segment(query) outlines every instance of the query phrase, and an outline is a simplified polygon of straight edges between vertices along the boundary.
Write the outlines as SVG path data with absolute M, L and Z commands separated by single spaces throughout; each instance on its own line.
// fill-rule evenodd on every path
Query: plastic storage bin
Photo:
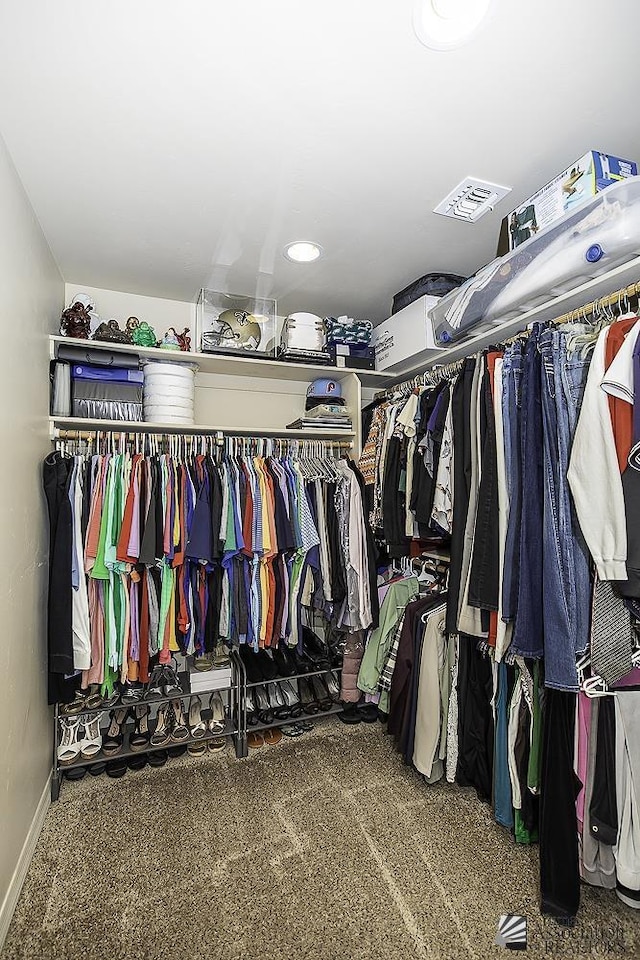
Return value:
M 624 263 L 640 253 L 640 177 L 632 177 L 610 187 L 586 204 L 542 231 L 502 258 L 493 261 L 460 287 L 441 299 L 430 311 L 436 342 L 444 346 L 471 331 L 480 332 L 512 319 L 561 294 Z

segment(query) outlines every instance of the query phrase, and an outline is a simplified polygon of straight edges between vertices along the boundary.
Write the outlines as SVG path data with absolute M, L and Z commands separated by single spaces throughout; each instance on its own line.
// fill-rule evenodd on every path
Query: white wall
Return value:
M 48 343 L 45 335 L 56 331 L 64 294 L 63 282 L 1 137 L 0 142 L 0 334 L 5 353 L 0 380 L 0 448 L 3 452 L 0 474 L 0 507 L 2 542 L 0 557 L 0 604 L 2 631 L 0 646 L 0 825 L 0 949 L 46 805 L 46 789 L 51 766 L 52 735 L 51 712 L 47 706 L 45 621 L 48 539 L 46 513 L 41 484 L 41 462 L 50 449 L 47 431 L 48 397 Z
M 192 349 L 197 350 L 195 336 L 196 310 L 195 303 L 165 299 L 97 288 L 77 283 L 66 282 L 64 288 L 65 305 L 70 305 L 75 295 L 85 292 L 94 300 L 96 313 L 104 320 L 116 318 L 123 329 L 129 316 L 136 316 L 139 320 L 148 322 L 154 329 L 158 340 L 162 337 L 168 328 L 173 326 L 180 334 L 185 327 L 190 327 L 192 340 Z

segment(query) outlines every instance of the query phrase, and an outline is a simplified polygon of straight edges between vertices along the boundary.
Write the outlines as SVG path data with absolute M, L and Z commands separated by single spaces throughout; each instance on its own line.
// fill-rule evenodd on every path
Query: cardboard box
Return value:
M 504 218 L 502 222 L 498 248 L 498 257 L 508 253 L 539 232 L 614 183 L 637 174 L 637 163 L 596 151 L 590 151 L 567 168 Z
M 441 298 L 426 295 L 419 298 L 373 329 L 371 344 L 375 348 L 376 370 L 394 370 L 412 361 L 419 362 L 425 354 L 430 354 L 443 348 L 435 343 L 429 311 Z

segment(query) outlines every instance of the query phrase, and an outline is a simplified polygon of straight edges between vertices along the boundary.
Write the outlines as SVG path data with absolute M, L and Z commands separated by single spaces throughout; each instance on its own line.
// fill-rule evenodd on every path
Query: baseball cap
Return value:
M 307 390 L 307 396 L 316 398 L 331 399 L 342 396 L 341 384 L 338 382 L 329 378 L 318 378 L 311 383 Z

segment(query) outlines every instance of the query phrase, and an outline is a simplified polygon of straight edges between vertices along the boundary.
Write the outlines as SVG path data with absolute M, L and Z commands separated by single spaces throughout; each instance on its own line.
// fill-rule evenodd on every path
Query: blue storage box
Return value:
M 139 384 L 143 385 L 143 370 L 129 369 L 113 367 L 106 367 L 94 366 L 86 364 L 76 364 L 72 366 L 71 374 L 72 379 L 101 381 L 106 382 L 118 382 Z

